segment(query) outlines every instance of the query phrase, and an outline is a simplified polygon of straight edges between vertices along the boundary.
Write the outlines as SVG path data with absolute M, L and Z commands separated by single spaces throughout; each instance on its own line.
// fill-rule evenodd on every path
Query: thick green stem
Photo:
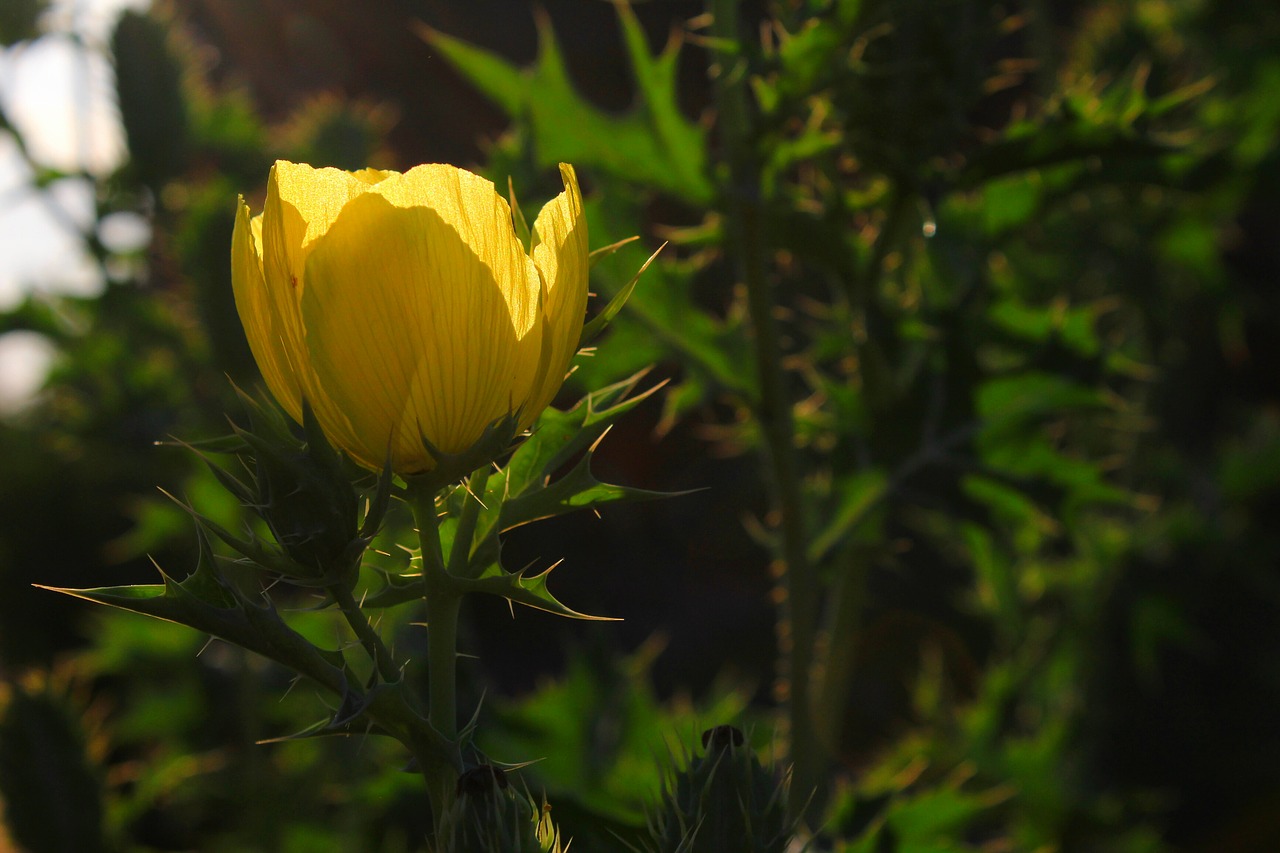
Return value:
M 724 205 L 739 273 L 746 287 L 759 392 L 754 405 L 764 441 L 764 454 L 780 519 L 779 578 L 785 595 L 779 624 L 780 674 L 786 680 L 790 744 L 795 792 L 792 802 L 800 808 L 821 783 L 826 760 L 815 735 L 811 704 L 810 668 L 814 651 L 819 604 L 818 580 L 807 554 L 807 539 L 800 474 L 794 448 L 794 426 L 774 308 L 774 295 L 766 273 L 764 255 L 765 239 L 761 225 L 759 170 L 754 161 L 746 74 L 721 63 L 716 81 L 723 155 L 729 169 L 729 182 L 724 191 Z M 709 0 L 717 38 L 738 42 L 737 0 Z
M 441 544 L 434 489 L 411 487 L 410 496 L 421 545 L 423 568 L 423 592 L 426 600 L 428 641 L 428 699 L 429 719 L 432 729 L 450 744 L 450 760 L 423 768 L 436 820 L 440 819 L 452 802 L 456 780 L 463 767 L 457 741 L 456 686 L 456 637 L 461 596 L 447 571 Z
M 373 662 L 380 677 L 385 683 L 396 683 L 400 677 L 400 672 L 390 652 L 370 623 L 348 588 L 339 582 L 328 590 L 338 604 L 348 622 Z

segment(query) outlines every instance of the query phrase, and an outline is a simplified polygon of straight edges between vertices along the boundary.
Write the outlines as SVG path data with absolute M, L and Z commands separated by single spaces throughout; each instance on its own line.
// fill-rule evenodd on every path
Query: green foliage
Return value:
M 622 116 L 607 115 L 586 102 L 573 87 L 550 21 L 543 15 L 539 20 L 539 56 L 532 68 L 522 70 L 495 55 L 428 28 L 423 36 L 512 117 L 528 121 L 539 165 L 550 166 L 562 161 L 595 168 L 639 186 L 657 188 L 696 204 L 709 202 L 712 193 L 703 133 L 681 113 L 677 103 L 676 66 L 680 43 L 674 36 L 660 56 L 652 55 L 636 17 L 624 3 L 617 7 L 636 89 L 634 109 Z
M 735 29 L 694 20 L 655 51 L 644 35 L 657 7 L 616 7 L 632 107 L 610 114 L 582 95 L 571 21 L 539 19 L 537 56 L 528 67 L 430 28 L 420 34 L 513 123 L 486 152 L 488 174 L 533 188 L 562 160 L 580 168 L 593 244 L 593 316 L 571 384 L 584 399 L 514 446 L 496 429 L 504 465 L 483 472 L 461 457 L 449 469 L 468 483 L 441 491 L 439 545 L 457 587 L 577 618 L 548 588 L 545 557 L 517 570 L 524 525 L 586 509 L 634 520 L 688 465 L 623 434 L 652 415 L 675 447 L 693 447 L 716 507 L 763 545 L 753 562 L 712 523 L 618 524 L 617 550 L 586 561 L 592 583 L 626 596 L 671 562 L 699 596 L 665 611 L 715 631 L 705 614 L 759 592 L 765 562 L 781 565 L 782 637 L 794 637 L 793 584 L 808 562 L 816 598 L 810 701 L 818 788 L 803 828 L 814 849 L 927 851 L 1079 849 L 1145 853 L 1188 842 L 1216 849 L 1251 834 L 1272 850 L 1275 826 L 1255 808 L 1280 790 L 1274 638 L 1280 438 L 1275 411 L 1276 261 L 1265 240 L 1278 186 L 1277 13 L 1270 5 L 1084 2 L 1062 16 L 1041 2 L 814 0 L 781 4 Z M 429 831 L 421 778 L 400 768 L 439 745 L 423 732 L 422 549 L 404 546 L 410 524 L 389 479 L 352 482 L 312 436 L 253 423 L 272 438 L 201 447 L 219 467 L 151 442 L 216 435 L 237 404 L 223 374 L 248 387 L 256 376 L 226 284 L 232 198 L 257 186 L 276 156 L 355 168 L 443 156 L 411 127 L 427 98 L 382 105 L 390 89 L 301 95 L 271 62 L 287 66 L 288 32 L 251 63 L 228 45 L 260 43 L 269 10 L 248 12 L 225 45 L 208 19 L 188 33 L 180 3 L 165 18 L 127 12 L 110 41 L 131 165 L 94 181 L 95 223 L 74 231 L 107 284 L 98 298 L 30 298 L 0 314 L 0 331 L 38 332 L 59 351 L 41 399 L 0 425 L 1 670 L 9 674 L 89 639 L 68 666 L 104 700 L 89 711 L 77 692 L 12 678 L 0 718 L 0 784 L 13 843 L 34 849 L 420 850 Z M 710 724 L 752 720 L 781 776 L 792 757 L 785 705 L 752 707 L 739 687 L 696 685 L 696 701 L 659 699 L 650 647 L 628 659 L 591 646 L 524 696 L 503 695 L 485 661 L 462 663 L 484 701 L 466 735 L 466 762 L 537 760 L 518 775 L 546 796 L 574 851 L 639 848 L 664 778 L 658 757 Z M 745 746 L 736 761 L 691 758 L 666 848 L 730 837 L 695 814 L 738 815 L 754 803 L 786 830 L 770 785 L 718 789 L 733 767 L 758 780 L 761 766 Z M 526 850 L 547 812 L 515 785 L 470 814 L 460 836 L 493 850 L 499 825 Z M 97 227 L 118 213 L 144 217 L 153 234 L 145 250 L 113 250 Z M 0 3 L 0 44 L 36 38 L 41 2 Z M 159 619 L 60 609 L 36 582 Z M 6 115 L 0 119 L 38 194 L 67 177 L 34 160 Z M 646 488 L 614 486 L 608 452 L 615 442 Z M 718 101 L 698 120 L 685 113 L 707 71 Z M 762 364 L 761 303 L 774 320 L 778 358 Z M 148 556 L 193 572 L 148 584 Z M 194 539 L 186 509 L 152 496 L 158 484 L 200 513 Z M 371 618 L 364 633 L 336 599 L 343 591 Z M 790 475 L 796 498 L 757 499 Z M 742 577 L 714 573 L 722 552 L 741 564 Z M 644 579 L 618 578 L 613 565 L 635 565 Z
M 479 739 L 487 754 L 508 760 L 525 755 L 534 762 L 521 772 L 544 789 L 558 814 L 570 814 L 574 820 L 560 819 L 575 847 L 590 850 L 617 850 L 618 838 L 635 845 L 645 837 L 644 820 L 664 782 L 664 768 L 658 758 L 674 749 L 674 739 L 692 738 L 710 720 L 742 721 L 747 699 L 738 689 L 720 689 L 697 701 L 660 702 L 651 685 L 651 670 L 658 647 L 652 643 L 625 659 L 610 659 L 585 649 L 573 653 L 563 678 L 542 684 L 535 692 L 517 699 L 498 699 L 486 715 Z

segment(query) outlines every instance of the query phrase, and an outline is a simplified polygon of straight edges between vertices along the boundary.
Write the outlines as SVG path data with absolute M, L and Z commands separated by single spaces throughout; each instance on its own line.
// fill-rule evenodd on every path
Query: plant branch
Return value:
M 802 806 L 820 785 L 826 760 L 816 740 L 811 707 L 810 669 L 813 658 L 819 600 L 817 575 L 807 556 L 807 536 L 799 468 L 795 454 L 792 403 L 787 391 L 779 332 L 774 315 L 774 294 L 767 277 L 763 253 L 765 241 L 761 226 L 759 171 L 752 152 L 751 122 L 744 69 L 729 67 L 722 56 L 715 81 L 723 155 L 729 167 L 729 182 L 723 198 L 738 270 L 746 288 L 759 392 L 753 403 L 764 441 L 766 463 L 780 520 L 779 579 L 785 593 L 779 625 L 780 674 L 786 681 L 795 794 L 791 802 Z M 727 42 L 739 42 L 736 0 L 710 0 L 714 36 Z
M 385 683 L 394 683 L 399 681 L 401 673 L 392 655 L 355 600 L 350 590 L 343 583 L 337 583 L 328 589 L 341 609 L 348 623 L 372 660 L 379 675 Z

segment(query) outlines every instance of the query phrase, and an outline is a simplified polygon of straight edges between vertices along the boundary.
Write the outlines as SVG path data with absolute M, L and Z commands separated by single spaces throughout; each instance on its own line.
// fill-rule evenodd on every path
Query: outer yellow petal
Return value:
M 280 404 L 296 419 L 301 419 L 301 390 L 279 328 L 280 324 L 271 300 L 263 273 L 261 235 L 261 216 L 251 218 L 249 208 L 241 196 L 238 206 L 232 241 L 231 262 L 233 291 L 238 312 L 254 357 L 270 390 Z
M 332 168 L 314 169 L 308 165 L 277 161 L 271 170 L 262 220 L 263 269 L 284 352 L 288 355 L 301 394 L 311 405 L 331 441 L 341 447 L 351 448 L 359 443 L 359 437 L 345 412 L 326 396 L 317 379 L 306 348 L 300 306 L 301 298 L 306 289 L 306 258 L 317 239 L 324 234 L 350 200 L 369 190 L 379 182 L 395 174 L 368 170 L 355 174 Z M 386 456 L 384 451 L 377 468 Z
M 390 442 L 394 470 L 406 474 L 428 470 L 433 464 L 419 436 L 424 436 L 444 452 L 463 451 L 478 439 L 487 425 L 524 403 L 517 387 L 531 351 L 536 359 L 542 329 L 527 306 L 530 269 L 492 185 L 466 173 L 444 167 L 425 167 L 435 174 L 391 178 L 351 201 L 311 248 L 306 268 L 307 286 L 301 297 L 306 345 L 320 390 L 349 420 L 355 442 L 343 446 L 364 465 L 380 467 Z M 330 431 L 329 415 L 318 409 L 321 426 Z
M 566 190 L 544 206 L 534 224 L 535 244 L 532 250 L 532 258 L 540 274 L 544 289 L 544 316 L 550 344 L 547 362 L 522 419 L 522 427 L 528 426 L 552 400 L 563 382 L 570 362 L 577 350 L 583 324 L 588 290 L 589 256 L 587 225 L 575 172 L 569 164 L 559 165 Z

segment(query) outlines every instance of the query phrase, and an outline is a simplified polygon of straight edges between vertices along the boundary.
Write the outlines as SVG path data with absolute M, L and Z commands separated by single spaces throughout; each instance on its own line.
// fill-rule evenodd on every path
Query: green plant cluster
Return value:
M 1276 506 L 1280 506 L 1280 312 L 1271 226 L 1280 194 L 1280 14 L 1262 1 L 1227 6 L 1174 0 L 984 3 L 973 0 L 791 0 L 754 6 L 714 0 L 654 48 L 651 8 L 616 4 L 617 35 L 634 96 L 628 110 L 606 110 L 587 97 L 564 19 L 539 17 L 536 58 L 525 64 L 433 26 L 403 26 L 504 115 L 508 127 L 485 149 L 483 172 L 545 198 L 561 160 L 583 175 L 592 246 L 613 246 L 592 268 L 605 330 L 569 381 L 584 404 L 545 414 L 534 436 L 472 485 L 442 492 L 441 552 L 471 588 L 562 615 L 579 616 L 547 592 L 545 575 L 503 568 L 500 535 L 556 515 L 654 496 L 597 480 L 591 460 L 604 433 L 640 418 L 716 460 L 704 492 L 668 502 L 708 508 L 679 541 L 730 531 L 756 548 L 705 541 L 687 551 L 748 553 L 776 579 L 775 689 L 766 698 L 732 675 L 669 697 L 654 688 L 660 643 L 614 655 L 596 625 L 560 671 L 518 696 L 495 689 L 482 662 L 465 661 L 460 694 L 478 756 L 528 765 L 454 793 L 450 838 L 485 849 L 644 849 L 721 849 L 739 816 L 765 849 L 883 851 L 1276 849 L 1280 830 L 1269 806 L 1280 789 Z M 95 298 L 30 298 L 0 315 L 0 332 L 38 332 L 60 357 L 38 400 L 0 423 L 0 675 L 0 787 L 4 825 L 17 847 L 38 850 L 422 850 L 431 827 L 422 783 L 401 743 L 366 733 L 408 724 L 375 645 L 338 599 L 346 596 L 411 677 L 427 646 L 406 605 L 421 597 L 408 514 L 384 484 L 339 477 L 317 438 L 261 419 L 233 445 L 207 445 L 244 407 L 224 377 L 250 388 L 255 373 L 231 300 L 226 257 L 235 195 L 257 185 L 277 155 L 346 168 L 399 164 L 390 141 L 397 112 L 372 97 L 327 94 L 270 117 L 235 74 L 208 75 L 197 25 L 164 6 L 122 16 L 110 45 L 130 161 L 115 175 L 61 174 L 32 159 L 5 114 L 0 121 L 41 194 L 73 180 L 95 187 L 95 225 L 77 232 L 106 285 Z M 71 606 L 30 584 L 70 588 L 229 639 L 217 642 L 180 625 Z M 146 251 L 116 252 L 98 227 L 121 212 L 145 216 L 153 235 Z M 0 21 L 0 42 L 38 38 L 37 4 L 20 3 Z M 243 470 L 152 443 L 170 436 L 245 455 Z M 611 545 L 655 562 L 667 556 L 635 537 Z M 591 583 L 607 586 L 614 554 L 594 554 Z M 657 487 L 685 480 L 659 467 Z

